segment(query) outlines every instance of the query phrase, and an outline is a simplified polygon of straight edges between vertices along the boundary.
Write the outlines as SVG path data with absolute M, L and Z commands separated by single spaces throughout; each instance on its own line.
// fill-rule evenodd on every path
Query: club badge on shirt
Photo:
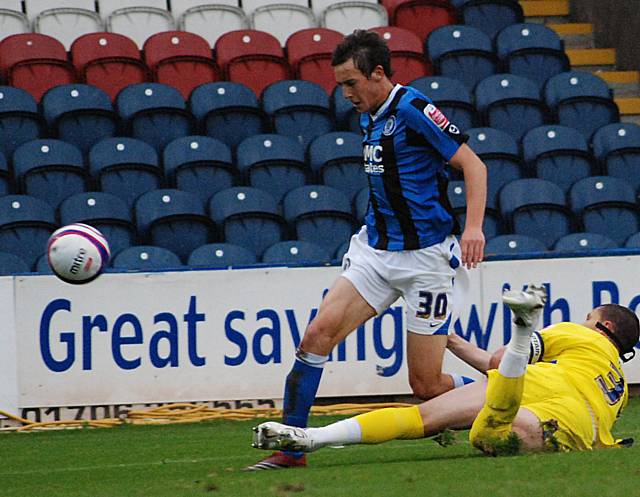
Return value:
M 386 136 L 392 135 L 396 128 L 396 117 L 393 115 L 389 117 L 385 123 L 382 133 Z

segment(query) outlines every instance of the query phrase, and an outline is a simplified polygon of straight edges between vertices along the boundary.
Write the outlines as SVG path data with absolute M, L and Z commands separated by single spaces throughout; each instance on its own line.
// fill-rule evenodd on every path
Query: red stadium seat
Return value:
M 325 28 L 311 28 L 295 32 L 287 39 L 286 46 L 288 60 L 295 78 L 314 82 L 320 85 L 330 94 L 336 84 L 331 64 L 333 49 L 343 40 L 343 35 L 337 31 Z
M 391 52 L 392 66 L 394 73 L 392 79 L 395 82 L 402 84 L 407 84 L 415 79 L 429 75 L 432 75 L 432 68 L 430 63 L 424 53 L 423 44 L 416 34 L 406 29 L 397 27 L 390 26 L 388 27 L 379 27 L 370 29 L 383 38 L 386 42 Z
M 67 53 L 61 42 L 47 35 L 32 33 L 24 33 L 6 37 L 0 44 L 0 71 L 10 85 L 27 90 L 38 102 L 46 91 L 54 86 L 76 82 L 75 71 L 67 59 Z
M 279 41 L 271 34 L 256 30 L 235 30 L 222 35 L 215 44 L 215 51 L 218 63 L 224 72 L 227 80 L 243 84 L 249 87 L 256 95 L 260 95 L 265 87 L 274 82 L 289 78 L 289 66 Z
M 84 35 L 77 38 L 73 43 L 70 50 L 73 64 L 81 78 L 88 84 L 99 87 L 108 94 L 113 102 L 120 90 L 129 85 L 149 81 L 149 73 L 141 57 L 140 52 L 135 42 L 126 36 L 117 33 L 99 32 Z
M 169 85 L 179 89 L 186 101 L 194 88 L 202 84 L 220 80 L 219 71 L 212 57 L 211 48 L 206 40 L 197 34 L 181 31 L 168 31 L 162 33 L 158 33 L 151 36 L 145 41 L 143 49 L 146 62 L 153 75 L 155 81 Z
M 458 19 L 458 14 L 456 9 L 452 6 L 448 0 L 382 0 L 381 3 L 387 9 L 390 25 L 401 27 L 412 31 L 424 42 L 431 31 L 441 26 L 456 23 Z

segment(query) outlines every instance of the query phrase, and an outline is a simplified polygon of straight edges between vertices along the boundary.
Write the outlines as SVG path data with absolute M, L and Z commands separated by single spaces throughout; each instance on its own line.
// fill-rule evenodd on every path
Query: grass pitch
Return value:
M 269 453 L 250 448 L 252 422 L 220 421 L 196 424 L 155 426 L 126 426 L 109 429 L 76 430 L 0 435 L 0 497 L 189 497 L 193 496 L 274 497 L 340 497 L 413 496 L 458 497 L 629 496 L 640 495 L 640 397 L 635 397 L 616 426 L 616 436 L 637 438 L 637 445 L 628 449 L 601 450 L 590 453 L 547 454 L 494 458 L 482 456 L 469 445 L 466 432 L 459 433 L 455 445 L 443 448 L 431 440 L 395 441 L 383 445 L 325 449 L 310 455 L 310 468 L 283 471 L 243 472 L 242 468 Z M 311 424 L 321 425 L 338 418 L 315 417 Z

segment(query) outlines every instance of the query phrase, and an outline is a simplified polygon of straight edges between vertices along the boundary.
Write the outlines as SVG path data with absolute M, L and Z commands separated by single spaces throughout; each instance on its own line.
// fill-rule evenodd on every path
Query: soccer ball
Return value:
M 49 264 L 54 274 L 65 282 L 73 284 L 82 284 L 87 283 L 97 278 L 109 261 L 110 251 L 108 243 L 104 236 L 95 228 L 86 224 L 76 223 L 59 228 L 49 238 L 47 246 L 47 255 Z

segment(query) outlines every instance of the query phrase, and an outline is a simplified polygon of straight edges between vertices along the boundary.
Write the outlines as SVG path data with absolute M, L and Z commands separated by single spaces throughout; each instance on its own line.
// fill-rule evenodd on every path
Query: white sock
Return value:
M 360 424 L 353 418 L 349 418 L 323 427 L 315 428 L 307 428 L 306 430 L 309 436 L 314 442 L 314 446 L 318 448 L 326 446 L 339 445 L 349 445 L 361 443 L 362 436 Z
M 499 373 L 504 377 L 515 378 L 522 376 L 525 372 L 529 357 L 529 349 L 526 354 L 516 353 L 509 345 L 502 358 L 498 368 Z
M 512 334 L 511 339 L 507 347 L 517 354 L 524 354 L 528 355 L 530 352 L 531 335 L 534 330 L 530 327 L 521 326 L 517 325 L 514 325 L 514 329 Z

